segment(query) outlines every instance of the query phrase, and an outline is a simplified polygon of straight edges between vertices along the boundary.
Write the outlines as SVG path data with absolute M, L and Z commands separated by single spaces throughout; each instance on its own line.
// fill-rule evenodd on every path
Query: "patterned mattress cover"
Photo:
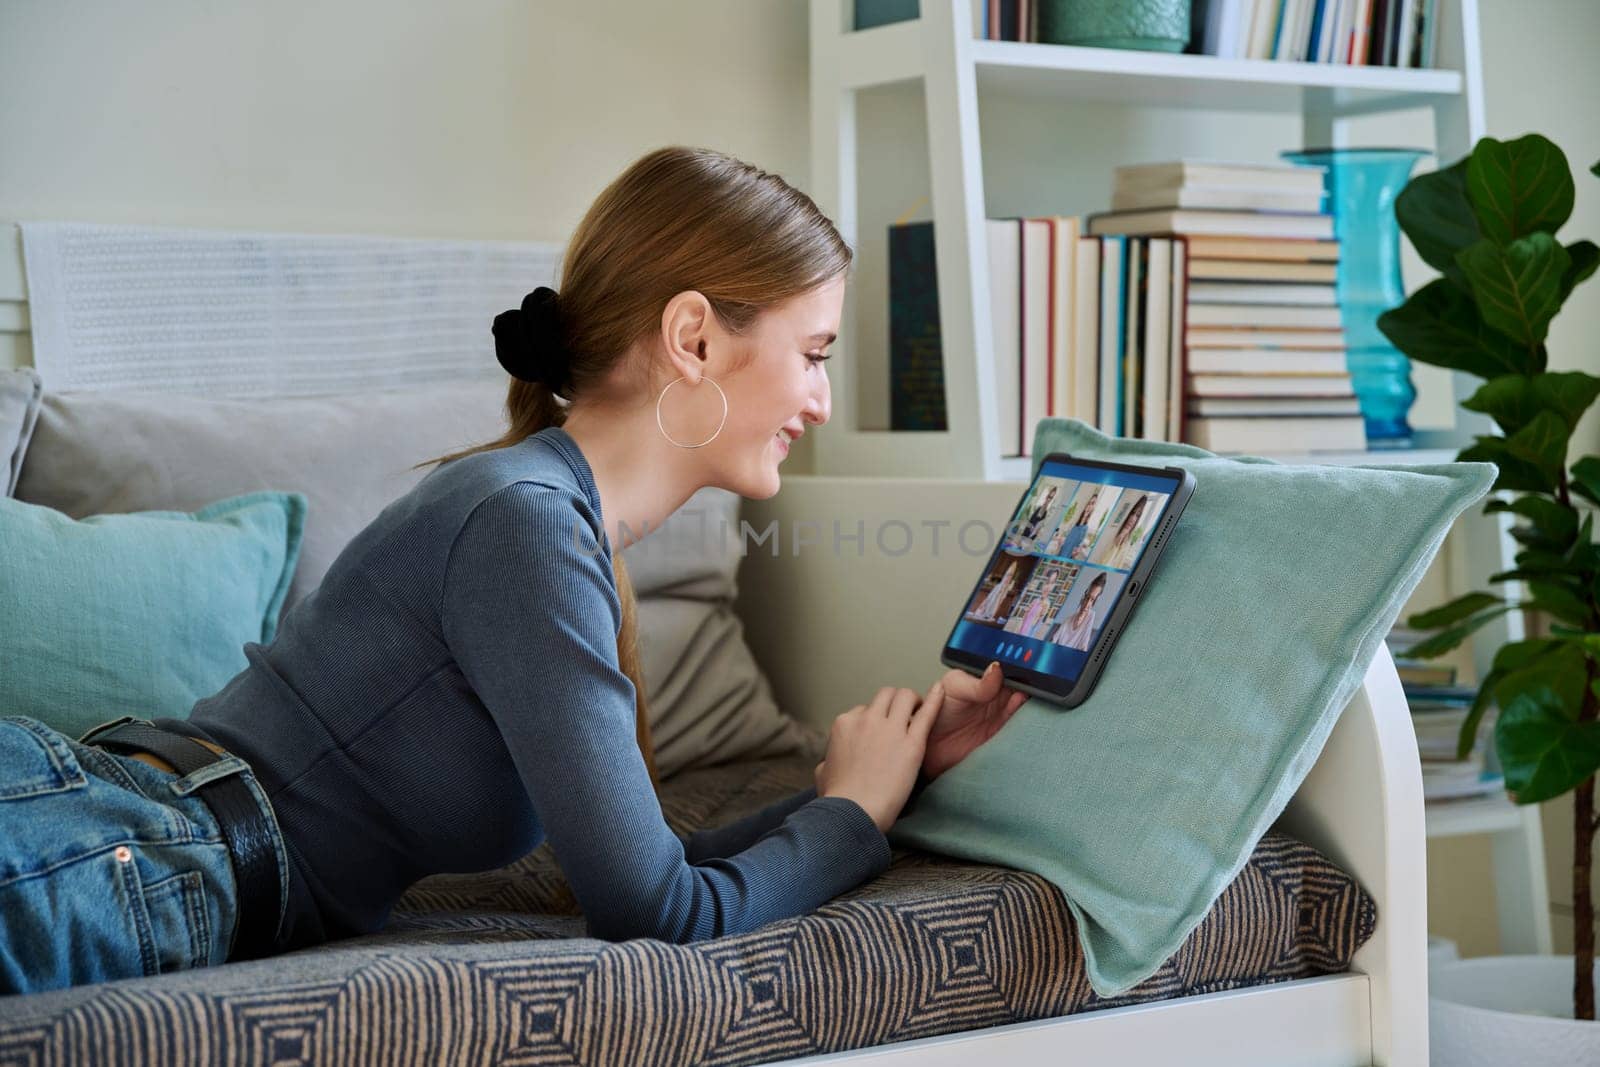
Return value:
M 1090 989 L 1068 908 L 1051 882 L 1021 871 L 896 849 L 890 870 L 812 913 L 746 933 L 682 946 L 647 940 L 612 943 L 590 939 L 548 845 L 498 872 L 431 877 L 411 889 L 383 932 L 264 960 L 0 1000 L 0 1065 L 96 1063 L 529 1063 L 558 1065 L 749 1064 L 1341 971 L 1376 926 L 1375 904 L 1361 888 L 1313 849 L 1275 832 L 1264 837 L 1247 866 L 1179 951 L 1155 975 L 1120 998 L 1100 998 Z M 810 784 L 814 758 L 805 755 L 684 772 L 663 784 L 662 809 L 676 831 L 724 823 Z

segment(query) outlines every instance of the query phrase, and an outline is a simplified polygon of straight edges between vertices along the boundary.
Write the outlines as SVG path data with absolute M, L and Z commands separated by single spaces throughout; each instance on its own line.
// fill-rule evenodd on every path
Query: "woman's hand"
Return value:
M 837 717 L 832 726 L 825 756 L 815 769 L 817 796 L 844 796 L 858 803 L 871 817 L 881 831 L 887 833 L 904 806 L 923 760 L 930 728 L 939 715 L 945 693 L 937 682 L 923 699 L 914 689 L 886 687 L 879 690 L 870 705 L 859 705 Z
M 922 765 L 923 772 L 930 781 L 959 762 L 999 731 L 1027 698 L 1027 693 L 1003 687 L 1003 674 L 998 662 L 991 662 L 981 679 L 954 668 L 930 689 L 930 696 L 936 688 L 944 693 L 937 720 L 929 733 Z

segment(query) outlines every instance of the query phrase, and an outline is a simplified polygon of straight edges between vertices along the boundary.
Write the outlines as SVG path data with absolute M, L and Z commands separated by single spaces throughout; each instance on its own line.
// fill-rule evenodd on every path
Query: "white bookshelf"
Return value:
M 1443 163 L 1462 157 L 1485 132 L 1477 0 L 1439 0 L 1438 68 L 1427 70 L 1254 60 L 985 40 L 975 0 L 921 0 L 919 19 L 853 32 L 854 0 L 810 0 L 811 194 L 853 248 L 860 248 L 858 93 L 898 83 L 920 82 L 924 98 L 948 432 L 868 429 L 860 408 L 860 368 L 888 364 L 847 357 L 834 365 L 833 417 L 813 445 L 815 473 L 1026 481 L 1032 461 L 1001 453 L 993 365 L 980 95 L 999 94 L 1026 99 L 1045 111 L 1080 101 L 1228 113 L 1247 123 L 1253 115 L 1297 115 L 1304 145 L 1350 145 L 1347 122 L 1380 112 L 1425 110 L 1431 113 L 1436 157 Z M 1493 835 L 1504 950 L 1551 950 L 1539 814 L 1499 798 L 1428 810 L 1430 837 L 1476 832 Z M 1454 431 L 1418 431 L 1415 449 L 1308 453 L 1287 447 L 1270 458 L 1292 463 L 1417 465 L 1449 462 L 1475 435 L 1497 433 L 1490 418 L 1458 407 L 1478 386 L 1468 374 L 1453 374 Z M 1457 524 L 1463 551 L 1452 554 L 1451 595 L 1485 586 L 1488 574 L 1515 566 L 1510 514 L 1481 517 L 1478 507 Z M 1473 644 L 1477 677 L 1484 677 L 1499 646 L 1525 636 L 1521 613 L 1509 613 L 1483 629 Z M 859 337 L 854 286 L 845 299 L 839 348 L 852 355 L 888 339 Z M 1226 156 L 1227 148 L 1190 143 L 1175 147 L 1174 155 Z

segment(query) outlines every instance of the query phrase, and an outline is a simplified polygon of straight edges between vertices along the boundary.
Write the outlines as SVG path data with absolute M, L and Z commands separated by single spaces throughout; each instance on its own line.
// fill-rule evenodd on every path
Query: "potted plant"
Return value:
M 1528 1023 L 1565 1026 L 1600 1050 L 1594 998 L 1594 910 L 1591 883 L 1596 816 L 1595 783 L 1600 756 L 1600 553 L 1594 539 L 1595 506 L 1600 505 L 1600 455 L 1567 461 L 1571 434 L 1600 391 L 1600 378 L 1580 371 L 1549 372 L 1545 340 L 1550 322 L 1577 286 L 1597 270 L 1600 248 L 1586 239 L 1563 246 L 1554 235 L 1572 213 L 1576 186 L 1564 153 L 1548 139 L 1533 133 L 1511 142 L 1482 138 L 1467 157 L 1446 168 L 1412 179 L 1395 203 L 1400 226 L 1424 260 L 1443 274 L 1379 318 L 1379 328 L 1408 358 L 1476 375 L 1486 381 L 1462 406 L 1491 416 L 1503 434 L 1477 437 L 1457 458 L 1497 463 L 1500 472 L 1484 512 L 1511 511 L 1519 521 L 1510 531 L 1520 545 L 1514 569 L 1489 576 L 1489 582 L 1525 581 L 1529 596 L 1515 603 L 1488 592 L 1473 592 L 1406 620 L 1410 626 L 1434 632 L 1407 653 L 1428 659 L 1449 652 L 1489 620 L 1512 610 L 1545 612 L 1550 634 L 1510 643 L 1498 649 L 1460 733 L 1459 756 L 1468 755 L 1490 702 L 1500 709 L 1492 735 L 1509 794 L 1518 804 L 1534 804 L 1571 792 L 1576 810 L 1572 894 L 1576 934 L 1571 976 L 1572 1014 L 1566 1021 L 1528 1018 Z M 1528 978 L 1497 980 L 1513 1001 L 1528 990 Z M 1532 957 L 1544 965 L 1566 968 L 1560 957 Z M 1507 1004 L 1511 1011 L 1530 1010 L 1525 1001 Z

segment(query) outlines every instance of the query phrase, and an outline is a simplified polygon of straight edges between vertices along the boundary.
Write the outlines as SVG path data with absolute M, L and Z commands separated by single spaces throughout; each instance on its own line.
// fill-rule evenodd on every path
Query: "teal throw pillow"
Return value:
M 1031 698 L 994 738 L 930 784 L 890 832 L 893 843 L 1029 870 L 1059 885 L 1076 920 L 1092 986 L 1102 996 L 1118 995 L 1155 972 L 1197 926 L 1298 788 L 1457 516 L 1486 493 L 1497 475 L 1495 464 L 1458 462 L 1424 466 L 1287 465 L 1258 457 L 1224 458 L 1192 445 L 1112 438 L 1076 419 L 1044 419 L 1035 431 L 1034 461 L 1052 452 L 1132 464 L 1181 466 L 1195 474 L 1196 490 L 1089 700 L 1071 711 Z
M 301 494 L 265 491 L 218 501 L 194 513 L 166 511 L 98 515 L 76 521 L 56 510 L 11 499 L 0 499 L 0 715 L 27 715 L 76 737 L 94 725 L 122 715 L 187 717 L 196 700 L 219 690 L 246 665 L 245 642 L 271 643 L 299 552 L 306 502 Z

